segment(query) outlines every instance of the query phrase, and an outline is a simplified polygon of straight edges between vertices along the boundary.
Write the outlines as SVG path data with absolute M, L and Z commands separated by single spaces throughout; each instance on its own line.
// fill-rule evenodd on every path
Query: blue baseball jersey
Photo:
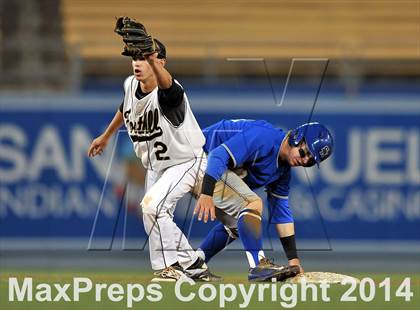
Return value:
M 283 130 L 276 128 L 269 123 L 263 120 L 250 120 L 240 119 L 238 120 L 223 120 L 203 130 L 206 140 L 204 147 L 205 152 L 209 154 L 206 174 L 216 180 L 220 180 L 222 175 L 226 169 L 230 169 L 241 168 L 246 170 L 247 174 L 243 179 L 246 184 L 252 189 L 263 187 L 266 188 L 271 220 L 271 223 L 284 223 L 293 222 L 291 211 L 288 205 L 289 184 L 290 180 L 290 164 L 279 161 L 280 146 L 285 138 L 286 134 Z

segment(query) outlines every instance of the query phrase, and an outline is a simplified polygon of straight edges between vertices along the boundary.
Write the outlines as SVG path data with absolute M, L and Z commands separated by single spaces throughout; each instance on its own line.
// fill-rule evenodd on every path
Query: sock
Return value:
M 236 239 L 231 238 L 222 223 L 217 223 L 212 229 L 206 236 L 202 243 L 200 244 L 197 255 L 199 255 L 206 263 L 215 255 L 222 250 L 229 244 Z
M 262 250 L 262 230 L 261 217 L 258 212 L 250 209 L 245 209 L 240 213 L 238 221 L 238 226 L 239 236 L 243 244 L 248 260 L 250 267 L 253 268 L 258 265 L 261 258 L 265 256 Z

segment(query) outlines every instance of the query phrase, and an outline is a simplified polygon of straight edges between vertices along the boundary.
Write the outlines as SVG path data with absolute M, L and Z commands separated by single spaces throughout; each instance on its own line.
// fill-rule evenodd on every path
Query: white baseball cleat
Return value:
M 154 278 L 150 281 L 153 282 L 174 282 L 178 281 L 181 277 L 186 277 L 186 276 L 183 271 L 175 267 L 171 266 L 168 267 L 154 273 Z

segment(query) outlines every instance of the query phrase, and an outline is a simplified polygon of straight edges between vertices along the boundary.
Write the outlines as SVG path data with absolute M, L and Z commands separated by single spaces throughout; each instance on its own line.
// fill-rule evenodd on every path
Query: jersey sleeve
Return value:
M 268 185 L 266 189 L 267 193 L 267 198 L 269 213 L 269 222 L 272 224 L 277 224 L 294 223 L 292 211 L 289 206 L 289 201 L 288 197 L 289 193 L 290 169 L 283 177 L 277 181 Z
M 233 168 L 241 166 L 243 162 L 256 160 L 259 154 L 263 157 L 265 150 L 264 139 L 269 139 L 262 128 L 256 126 L 252 126 L 242 131 L 239 131 L 223 143 L 212 150 L 209 155 L 208 159 L 208 163 L 205 174 L 203 178 L 201 194 L 213 195 L 215 184 L 218 180 L 220 180 L 224 172 L 229 168 Z
M 243 131 L 237 133 L 220 145 L 212 150 L 209 155 L 208 161 L 208 165 L 205 173 L 209 175 L 215 180 L 219 180 L 226 169 L 240 167 L 245 161 L 252 161 L 256 159 L 258 155 L 263 155 L 264 149 L 262 141 L 270 137 L 264 137 L 264 133 L 260 128 L 250 127 Z
M 172 83 L 170 87 L 166 89 L 158 89 L 158 92 L 159 104 L 163 107 L 167 106 L 172 107 L 177 107 L 181 105 L 183 101 L 184 90 L 183 89 L 180 84 L 179 84 L 173 79 L 172 78 Z
M 180 84 L 179 84 L 172 78 L 172 85 L 167 89 L 158 89 L 158 99 L 160 107 L 162 112 L 172 125 L 179 126 L 184 121 L 186 108 L 184 100 L 184 91 Z

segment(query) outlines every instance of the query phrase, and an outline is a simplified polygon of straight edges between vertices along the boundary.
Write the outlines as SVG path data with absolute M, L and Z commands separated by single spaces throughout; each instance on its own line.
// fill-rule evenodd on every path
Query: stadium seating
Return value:
M 147 25 L 152 34 L 156 34 L 171 47 L 171 56 L 179 58 L 212 57 L 241 57 L 245 56 L 266 57 L 336 57 L 341 56 L 354 58 L 407 58 L 418 57 L 419 17 L 419 2 L 415 1 L 281 1 L 213 1 L 209 2 L 197 1 L 104 1 L 64 0 L 62 6 L 66 43 L 79 45 L 83 57 L 115 57 L 120 49 L 120 41 L 112 32 L 114 16 L 127 14 L 136 17 Z
M 278 1 L 274 0 L 252 1 L 225 1 L 221 0 L 207 1 L 166 1 L 162 0 L 148 1 L 123 0 L 117 1 L 89 0 L 62 0 L 62 9 L 64 38 L 67 45 L 77 49 L 83 59 L 114 59 L 119 57 L 122 45 L 118 36 L 113 33 L 115 16 L 124 15 L 135 17 L 146 25 L 151 33 L 166 43 L 170 59 L 183 60 L 225 59 L 229 57 L 262 57 L 270 59 L 289 59 L 295 57 L 325 57 L 338 59 L 387 61 L 391 60 L 412 61 L 419 58 L 419 1 L 329 1 L 325 0 L 313 1 Z

